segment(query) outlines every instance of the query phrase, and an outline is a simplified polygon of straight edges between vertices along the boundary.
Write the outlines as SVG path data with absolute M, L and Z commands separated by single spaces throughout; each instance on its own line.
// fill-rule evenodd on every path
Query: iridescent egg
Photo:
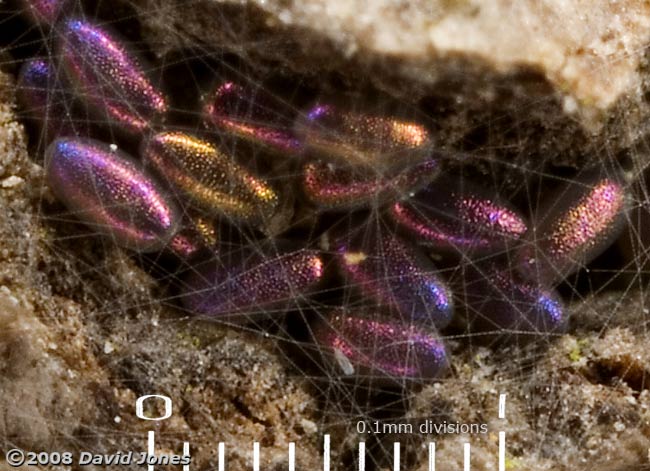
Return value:
M 193 314 L 236 323 L 243 323 L 260 318 L 272 318 L 283 314 L 287 311 L 298 306 L 301 299 L 311 292 L 323 276 L 323 259 L 317 251 L 306 249 L 287 251 L 277 245 L 263 250 L 258 247 L 247 247 L 230 253 L 220 252 L 218 256 L 203 263 L 195 264 L 192 270 L 183 281 L 181 297 L 184 307 Z
M 438 378 L 447 370 L 448 364 L 446 348 L 436 332 L 391 316 L 385 317 L 375 310 L 351 310 L 340 308 L 335 310 L 315 325 L 313 329 L 313 337 L 325 358 L 331 361 L 334 366 L 333 375 L 352 378 L 356 380 L 381 381 L 391 380 L 402 381 L 424 381 Z
M 254 145 L 284 155 L 298 153 L 301 149 L 303 144 L 293 135 L 292 126 L 292 114 L 288 105 L 259 88 L 246 87 L 232 82 L 221 83 L 205 100 L 204 113 L 207 121 L 230 134 Z
M 211 214 L 224 216 L 234 223 L 246 223 L 257 224 L 270 219 L 279 207 L 280 199 L 277 191 L 266 182 L 235 162 L 233 158 L 211 142 L 182 131 L 167 131 L 152 135 L 142 143 L 141 154 L 147 165 L 155 169 L 158 174 L 195 206 Z
M 429 160 L 423 163 L 403 170 L 392 176 L 388 177 L 352 168 L 344 167 L 322 161 L 314 161 L 306 163 L 303 167 L 302 176 L 303 193 L 311 203 L 323 209 L 334 210 L 346 210 L 367 207 L 378 207 L 396 201 L 418 190 L 436 178 L 439 172 L 440 165 L 434 160 Z
M 481 334 L 475 337 L 476 341 L 485 340 L 511 340 L 516 338 L 519 343 L 546 337 L 550 334 L 564 333 L 567 326 L 567 316 L 559 296 L 554 290 L 545 288 L 520 276 L 516 270 L 490 265 L 484 267 L 477 265 L 469 269 L 463 278 L 462 285 L 455 291 L 458 296 L 470 322 L 470 332 Z
M 59 47 L 59 54 L 70 79 L 82 101 L 89 106 L 99 119 L 109 122 L 130 133 L 137 134 L 148 128 L 155 119 L 166 112 L 168 107 L 166 98 L 147 76 L 151 68 L 129 48 L 126 42 L 117 34 L 104 27 L 82 19 L 69 19 L 60 24 Z
M 440 178 L 409 200 L 396 203 L 390 208 L 389 214 L 396 223 L 419 242 L 440 251 L 465 254 L 469 252 L 480 253 L 495 253 L 505 250 L 507 246 L 521 239 L 527 229 L 527 224 L 523 216 L 511 205 L 500 198 L 493 192 L 463 179 L 453 178 Z
M 119 245 L 142 252 L 161 250 L 175 234 L 180 223 L 180 212 L 173 201 L 159 184 L 142 170 L 140 164 L 131 157 L 115 147 L 95 140 L 76 138 L 60 138 L 52 142 L 46 151 L 45 159 L 47 179 L 50 187 L 59 200 L 63 202 L 73 215 L 95 230 L 111 237 Z
M 389 307 L 402 319 L 419 321 L 423 324 L 443 328 L 450 322 L 453 311 L 452 294 L 429 258 L 416 247 L 381 227 L 381 222 L 353 229 L 341 236 L 335 238 L 335 258 L 339 269 L 346 281 L 346 287 L 357 291 L 364 297 L 381 305 Z
M 17 86 L 19 100 L 26 114 L 37 122 L 42 130 L 44 142 L 48 142 L 52 139 L 59 136 L 86 136 L 90 134 L 89 125 L 86 120 L 75 119 L 72 112 L 73 98 L 68 95 L 58 76 L 55 68 L 49 60 L 36 58 L 28 60 L 22 65 L 19 76 Z
M 298 118 L 295 128 L 298 136 L 303 140 L 306 150 L 337 163 L 355 167 L 360 166 L 368 169 L 373 172 L 385 175 L 420 163 L 430 156 L 433 144 L 428 130 L 422 124 L 395 116 L 388 116 L 363 112 L 332 104 L 320 103 L 315 105 Z
M 587 171 L 548 194 L 534 217 L 534 223 L 516 257 L 523 275 L 548 285 L 553 285 L 584 266 L 600 254 L 616 240 L 625 226 L 630 205 L 630 198 L 624 178 L 616 172 Z

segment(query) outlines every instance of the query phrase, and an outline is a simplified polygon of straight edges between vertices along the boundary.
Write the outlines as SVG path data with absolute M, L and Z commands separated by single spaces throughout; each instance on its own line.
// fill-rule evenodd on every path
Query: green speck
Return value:
M 569 359 L 573 362 L 579 362 L 583 357 L 583 352 L 584 348 L 588 345 L 588 341 L 586 339 L 582 339 L 577 341 L 574 346 L 568 354 Z
M 201 345 L 201 340 L 199 337 L 190 335 L 189 333 L 183 332 L 178 332 L 177 337 L 179 341 L 184 343 L 189 344 L 195 348 L 199 348 Z
M 505 462 L 505 469 L 518 469 L 520 464 L 520 462 L 517 458 L 506 457 Z

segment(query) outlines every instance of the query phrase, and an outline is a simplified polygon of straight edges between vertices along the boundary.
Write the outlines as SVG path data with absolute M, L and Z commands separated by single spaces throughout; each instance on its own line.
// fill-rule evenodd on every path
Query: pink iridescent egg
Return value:
M 314 340 L 324 356 L 333 366 L 333 375 L 340 377 L 373 382 L 398 381 L 425 381 L 439 378 L 447 370 L 448 364 L 446 349 L 442 341 L 435 331 L 391 316 L 384 317 L 377 310 L 367 310 L 338 308 L 317 323 L 313 330 Z
M 300 299 L 311 291 L 321 279 L 323 274 L 323 259 L 317 251 L 306 249 L 286 251 L 277 246 L 263 251 L 258 248 L 248 247 L 228 253 L 220 252 L 217 257 L 195 265 L 183 282 L 181 298 L 185 308 L 193 314 L 210 318 L 237 323 L 245 323 L 255 319 L 276 317 L 297 306 Z
M 516 257 L 523 275 L 547 285 L 556 284 L 591 261 L 612 244 L 621 233 L 627 221 L 630 204 L 630 196 L 623 176 L 613 171 L 605 174 L 598 171 L 588 171 L 561 186 L 546 196 L 534 219 L 534 223 L 525 240 L 525 244 L 518 250 Z
M 438 179 L 408 200 L 396 203 L 390 208 L 389 213 L 393 220 L 407 233 L 420 243 L 431 247 L 435 250 L 454 253 L 499 253 L 522 238 L 528 227 L 524 217 L 511 205 L 493 192 L 465 180 L 447 177 Z
M 388 176 L 399 170 L 421 163 L 429 157 L 433 149 L 432 139 L 426 127 L 414 121 L 396 116 L 384 115 L 370 111 L 366 112 L 347 108 L 330 103 L 318 103 L 310 108 L 298 118 L 295 127 L 295 132 L 303 141 L 307 151 L 322 158 L 342 165 L 365 168 L 374 173 Z
M 87 20 L 73 18 L 65 21 L 60 25 L 58 54 L 81 101 L 87 105 L 99 119 L 115 125 L 119 128 L 131 134 L 138 134 L 149 128 L 152 122 L 165 113 L 168 108 L 167 100 L 163 93 L 154 85 L 148 74 L 152 69 L 131 50 L 126 41 L 113 31 Z
M 159 184 L 142 170 L 140 164 L 131 157 L 115 147 L 95 140 L 76 138 L 59 138 L 51 143 L 46 152 L 45 161 L 48 184 L 56 196 L 70 210 L 71 214 L 95 230 L 110 237 L 119 245 L 142 252 L 161 250 L 175 234 L 180 224 L 180 212 L 173 201 Z
M 246 87 L 230 81 L 221 84 L 211 93 L 206 97 L 203 111 L 206 120 L 217 127 L 238 138 L 255 146 L 261 147 L 266 150 L 285 155 L 295 154 L 302 149 L 302 143 L 293 135 L 292 126 L 292 114 L 288 105 L 260 88 Z
M 334 246 L 336 264 L 344 278 L 346 288 L 355 290 L 368 300 L 380 305 L 388 307 L 402 319 L 417 321 L 425 325 L 443 328 L 450 322 L 453 311 L 452 293 L 429 258 L 417 248 L 382 226 L 381 222 L 350 229 L 335 237 Z
M 368 207 L 379 207 L 398 200 L 418 190 L 436 178 L 439 173 L 439 163 L 434 160 L 429 160 L 423 163 L 405 169 L 389 177 L 358 169 L 341 166 L 321 160 L 305 163 L 302 173 L 302 189 L 304 194 L 309 201 L 320 208 L 328 210 L 347 210 Z

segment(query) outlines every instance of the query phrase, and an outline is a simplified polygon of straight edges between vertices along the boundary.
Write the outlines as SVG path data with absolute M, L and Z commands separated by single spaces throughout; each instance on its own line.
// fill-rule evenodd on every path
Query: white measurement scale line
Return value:
M 464 443 L 464 471 L 470 471 L 471 466 L 470 459 L 470 454 L 471 448 L 470 443 Z
M 254 442 L 253 445 L 253 471 L 260 471 L 260 446 L 259 442 Z
M 330 471 L 330 435 L 325 433 L 324 437 L 323 454 L 323 467 L 324 471 Z
M 225 471 L 225 443 L 221 441 L 218 445 L 218 471 Z
M 498 462 L 498 471 L 505 471 L 505 431 L 499 431 L 499 439 Z M 501 393 L 499 397 L 499 411 L 498 415 L 499 419 L 505 420 L 506 394 Z
M 395 441 L 394 446 L 394 462 L 393 471 L 399 471 L 400 467 L 400 443 Z
M 149 456 L 154 456 L 155 454 L 155 435 L 154 431 L 148 431 L 148 435 L 147 452 Z M 147 467 L 148 471 L 154 471 L 154 467 L 151 463 Z
M 502 393 L 499 397 L 498 416 L 499 419 L 505 419 L 506 396 L 506 394 Z
M 365 471 L 365 442 L 359 442 L 359 465 L 358 470 L 361 471 Z
M 183 456 L 185 457 L 189 457 L 190 455 L 190 446 L 189 442 L 183 442 Z M 189 463 L 183 465 L 183 471 L 190 471 L 190 468 Z
M 436 464 L 435 463 L 435 459 L 436 449 L 435 442 L 430 442 L 429 445 L 429 471 L 435 471 Z
M 289 446 L 289 471 L 295 471 L 295 443 L 290 441 Z
M 499 433 L 499 454 L 498 458 L 499 462 L 498 470 L 501 471 L 505 471 L 505 432 L 501 431 Z

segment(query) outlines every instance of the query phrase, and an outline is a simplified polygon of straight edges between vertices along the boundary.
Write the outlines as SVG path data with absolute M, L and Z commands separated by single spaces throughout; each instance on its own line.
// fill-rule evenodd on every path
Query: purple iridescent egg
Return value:
M 73 99 L 67 93 L 60 79 L 57 75 L 57 71 L 50 61 L 36 58 L 26 61 L 21 68 L 17 86 L 19 100 L 27 115 L 37 121 L 43 132 L 43 140 L 47 142 L 59 136 L 86 136 L 90 133 L 87 121 L 74 119 L 72 108 Z
M 545 288 L 520 276 L 516 270 L 490 265 L 484 267 L 477 265 L 468 269 L 463 278 L 462 285 L 455 291 L 458 296 L 470 322 L 470 332 L 480 334 L 476 340 L 511 340 L 516 338 L 518 342 L 525 342 L 564 332 L 567 326 L 567 316 L 559 296 L 554 290 Z
M 272 249 L 261 251 L 259 247 L 247 247 L 229 253 L 220 252 L 217 257 L 194 266 L 183 282 L 181 298 L 185 308 L 193 314 L 236 323 L 243 323 L 262 318 L 270 318 L 281 315 L 299 305 L 300 299 L 310 293 L 323 276 L 323 259 L 317 251 L 306 249 L 286 251 L 277 245 Z
M 434 265 L 426 255 L 400 237 L 381 227 L 381 222 L 353 229 L 334 238 L 336 264 L 346 281 L 346 287 L 354 289 L 365 298 L 387 307 L 402 319 L 418 321 L 423 324 L 443 328 L 450 322 L 453 311 L 452 293 L 440 276 Z
M 332 162 L 352 167 L 363 167 L 376 174 L 389 175 L 395 172 L 422 162 L 430 156 L 433 144 L 428 130 L 422 124 L 396 116 L 384 115 L 373 112 L 358 111 L 330 103 L 318 103 L 306 111 L 297 121 L 295 126 L 296 134 L 303 140 L 306 150 Z
M 287 104 L 259 88 L 245 87 L 233 82 L 226 82 L 221 84 L 205 99 L 204 114 L 207 121 L 230 134 L 256 146 L 284 155 L 297 153 L 301 150 L 302 144 L 293 134 L 292 128 L 293 114 Z
M 135 250 L 144 252 L 162 249 L 175 234 L 180 222 L 180 212 L 172 200 L 160 185 L 143 171 L 137 161 L 115 147 L 92 139 L 70 138 L 59 138 L 51 143 L 46 151 L 45 160 L 48 183 L 57 198 L 64 203 L 71 213 L 92 228 L 111 237 L 119 245 Z
M 587 171 L 575 179 L 565 183 L 546 197 L 534 218 L 534 223 L 516 257 L 523 275 L 547 285 L 555 284 L 587 264 L 612 244 L 621 233 L 626 223 L 630 206 L 630 195 L 622 175 L 612 170 L 606 174 L 599 171 Z
M 166 112 L 168 107 L 166 98 L 161 91 L 156 88 L 148 76 L 150 67 L 130 49 L 125 41 L 117 34 L 104 27 L 82 19 L 69 19 L 60 24 L 59 53 L 63 64 L 81 100 L 101 119 L 113 124 L 130 133 L 137 134 L 149 128 L 155 119 Z
M 435 250 L 454 253 L 496 253 L 504 250 L 511 244 L 520 240 L 527 230 L 527 223 L 521 214 L 511 205 L 500 198 L 493 192 L 463 179 L 453 178 L 440 178 L 408 200 L 396 203 L 390 209 L 389 214 L 396 223 L 420 243 L 431 247 Z
M 396 201 L 418 190 L 435 179 L 439 172 L 440 165 L 437 161 L 431 160 L 405 169 L 389 177 L 339 165 L 319 160 L 306 163 L 303 168 L 302 175 L 302 188 L 304 194 L 310 202 L 321 208 L 331 210 L 346 210 L 367 207 L 377 207 Z
M 438 378 L 446 371 L 448 364 L 446 349 L 442 341 L 435 331 L 391 316 L 384 316 L 377 311 L 339 308 L 335 310 L 315 325 L 313 329 L 314 340 L 323 354 L 334 366 L 333 375 L 371 381 L 424 381 Z

